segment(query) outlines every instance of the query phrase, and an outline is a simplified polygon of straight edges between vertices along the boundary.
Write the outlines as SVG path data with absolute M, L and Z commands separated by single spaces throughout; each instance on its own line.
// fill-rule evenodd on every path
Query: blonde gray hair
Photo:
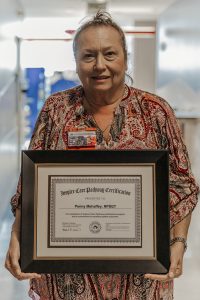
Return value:
M 80 26 L 77 30 L 74 37 L 73 42 L 73 48 L 74 56 L 76 59 L 76 54 L 78 47 L 78 40 L 80 35 L 83 31 L 89 27 L 105 26 L 109 26 L 114 28 L 119 34 L 124 54 L 125 60 L 126 62 L 127 60 L 127 47 L 126 42 L 125 35 L 123 31 L 120 27 L 116 22 L 114 22 L 109 13 L 101 11 L 99 11 L 88 21 L 87 21 Z

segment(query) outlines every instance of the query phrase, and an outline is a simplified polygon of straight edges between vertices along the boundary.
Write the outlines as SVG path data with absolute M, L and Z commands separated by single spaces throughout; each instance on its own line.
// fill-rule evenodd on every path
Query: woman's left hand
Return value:
M 182 275 L 183 269 L 183 264 L 184 248 L 184 244 L 180 242 L 175 242 L 171 247 L 171 253 L 170 262 L 171 260 L 170 268 L 168 273 L 163 275 L 155 274 L 145 274 L 145 278 L 148 278 L 153 280 L 166 281 L 173 280 L 171 279 L 177 278 Z

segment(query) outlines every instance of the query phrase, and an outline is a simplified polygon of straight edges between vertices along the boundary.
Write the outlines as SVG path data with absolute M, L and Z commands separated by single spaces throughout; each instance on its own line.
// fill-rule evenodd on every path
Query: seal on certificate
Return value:
M 93 233 L 99 233 L 101 230 L 101 224 L 99 222 L 95 221 L 93 221 L 89 226 L 89 230 Z

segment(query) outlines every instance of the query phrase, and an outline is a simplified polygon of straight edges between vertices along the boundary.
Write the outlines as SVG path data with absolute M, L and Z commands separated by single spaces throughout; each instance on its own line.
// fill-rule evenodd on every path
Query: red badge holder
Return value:
M 68 150 L 94 150 L 96 147 L 97 142 L 96 135 L 96 128 L 89 128 L 91 127 L 85 128 L 73 128 L 68 131 L 67 136 L 67 140 Z

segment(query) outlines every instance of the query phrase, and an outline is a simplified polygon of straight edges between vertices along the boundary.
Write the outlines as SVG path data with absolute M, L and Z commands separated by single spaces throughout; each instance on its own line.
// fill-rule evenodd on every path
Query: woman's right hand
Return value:
M 25 280 L 34 278 L 38 279 L 42 278 L 40 277 L 42 276 L 36 273 L 24 273 L 22 272 L 19 264 L 20 252 L 19 236 L 19 232 L 14 230 L 11 233 L 11 237 L 8 251 L 6 257 L 5 263 L 5 267 L 13 276 L 19 280 Z

